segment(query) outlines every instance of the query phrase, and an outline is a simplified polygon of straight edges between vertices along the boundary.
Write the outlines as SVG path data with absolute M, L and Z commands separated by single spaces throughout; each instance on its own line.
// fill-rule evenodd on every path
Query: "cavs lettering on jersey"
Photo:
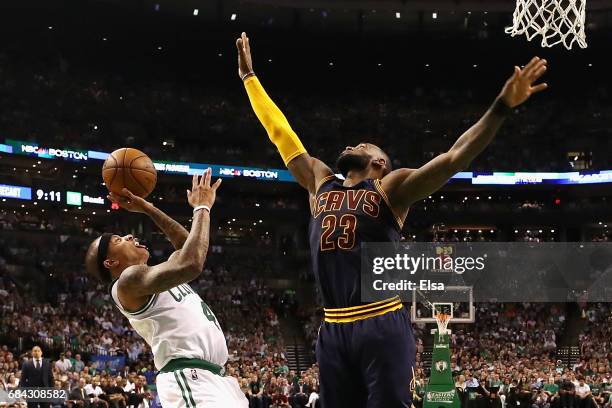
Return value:
M 153 351 L 155 365 L 158 370 L 165 366 L 169 361 L 179 358 L 191 358 L 203 360 L 222 366 L 226 363 L 228 355 L 226 340 L 216 318 L 210 309 L 188 284 L 182 284 L 161 293 L 153 295 L 149 301 L 141 310 L 134 312 L 129 312 L 123 309 L 118 299 L 116 280 L 111 284 L 110 291 L 113 302 L 127 319 L 135 330 L 149 345 Z
M 360 292 L 361 253 L 360 248 L 362 242 L 395 242 L 400 240 L 402 220 L 393 214 L 387 197 L 381 186 L 380 180 L 367 179 L 351 187 L 342 186 L 342 181 L 332 175 L 322 180 L 311 205 L 312 213 L 309 231 L 313 270 L 320 286 L 325 308 L 341 308 L 361 305 Z

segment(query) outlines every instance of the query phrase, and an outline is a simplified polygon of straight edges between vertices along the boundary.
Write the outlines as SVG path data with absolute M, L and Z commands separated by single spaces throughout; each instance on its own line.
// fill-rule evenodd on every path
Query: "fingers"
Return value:
M 531 88 L 531 92 L 532 94 L 537 93 L 544 90 L 548 88 L 548 87 L 547 83 L 541 83 Z
M 217 179 L 215 183 L 212 185 L 212 189 L 216 191 L 221 184 L 222 183 L 222 179 L 220 178 L 218 179 Z
M 196 174 L 194 174 L 192 178 L 192 191 L 195 190 L 199 183 L 198 180 L 198 175 Z
M 108 196 L 107 194 L 107 198 L 111 201 L 118 204 L 124 204 L 128 202 L 128 198 L 117 194 L 113 192 L 110 192 Z
M 245 54 L 244 46 L 244 42 L 240 37 L 238 40 L 237 38 L 236 44 L 238 52 L 239 58 L 244 58 L 244 52 Z
M 243 46 L 242 50 L 244 54 L 242 55 L 250 55 L 250 44 L 249 39 L 244 31 L 243 33 L 242 31 L 240 41 Z
M 513 75 L 511 76 L 509 80 L 510 82 L 514 81 L 519 77 L 521 73 L 521 69 L 517 66 L 515 66 L 514 69 Z
M 523 75 L 526 76 L 527 76 L 540 59 L 539 57 L 535 56 L 530 61 L 523 69 Z
M 212 172 L 211 168 L 208 168 L 203 175 L 200 180 L 200 185 L 206 187 L 210 187 L 211 176 Z
M 130 199 L 134 199 L 135 197 L 135 196 L 131 191 L 126 188 L 123 188 L 122 191 L 123 194 Z
M 534 73 L 532 78 L 532 82 L 536 81 L 538 79 L 545 73 L 547 69 L 546 65 L 541 65 Z
M 538 57 L 534 57 L 523 71 L 523 76 L 527 78 L 532 79 L 535 73 L 541 68 L 545 66 L 547 62 L 545 59 L 541 59 Z

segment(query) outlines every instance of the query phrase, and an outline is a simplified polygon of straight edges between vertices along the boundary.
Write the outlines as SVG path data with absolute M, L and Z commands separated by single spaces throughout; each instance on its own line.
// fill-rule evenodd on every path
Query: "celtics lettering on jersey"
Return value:
M 195 294 L 192 288 L 187 284 L 183 284 L 168 290 L 168 293 L 178 302 L 183 301 L 186 296 L 190 294 Z M 221 328 L 214 314 L 208 305 L 203 301 L 201 301 L 201 305 L 203 313 L 205 317 L 208 321 L 213 322 L 218 329 L 221 330 Z
M 152 296 L 143 309 L 137 312 L 129 312 L 123 309 L 118 301 L 116 283 L 111 286 L 112 297 L 114 301 L 136 331 L 150 345 L 154 355 L 155 365 L 159 369 L 172 359 L 181 358 L 197 358 L 223 366 L 227 359 L 227 345 L 219 323 L 213 312 L 197 293 L 187 284 L 182 284 Z

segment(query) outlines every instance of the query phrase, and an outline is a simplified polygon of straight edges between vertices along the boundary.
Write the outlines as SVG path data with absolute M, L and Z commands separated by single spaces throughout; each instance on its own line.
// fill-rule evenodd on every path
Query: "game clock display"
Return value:
M 47 201 L 57 202 L 61 202 L 62 200 L 62 194 L 60 191 L 54 190 L 45 190 L 38 188 L 35 193 L 38 200 Z

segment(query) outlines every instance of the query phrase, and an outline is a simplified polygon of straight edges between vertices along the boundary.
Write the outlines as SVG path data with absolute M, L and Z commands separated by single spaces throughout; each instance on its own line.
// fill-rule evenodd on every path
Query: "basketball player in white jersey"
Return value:
M 235 378 L 225 377 L 223 367 L 227 360 L 228 352 L 224 335 L 213 312 L 187 284 L 199 276 L 203 268 L 209 244 L 210 212 L 216 197 L 216 191 L 221 182 L 220 178 L 211 186 L 211 169 L 199 178 L 194 175 L 191 191 L 187 191 L 188 202 L 193 208 L 193 219 L 190 233 L 150 203 L 126 190 L 123 197 L 111 193 L 109 198 L 128 211 L 146 213 L 153 220 L 169 239 L 176 250 L 167 261 L 153 266 L 148 266 L 149 251 L 131 235 L 121 236 L 108 233 L 102 235 L 91 244 L 86 255 L 86 265 L 89 273 L 108 284 L 113 301 L 135 330 L 152 348 L 155 366 L 160 372 L 157 377 L 157 389 L 163 408 L 245 408 L 249 405 Z

